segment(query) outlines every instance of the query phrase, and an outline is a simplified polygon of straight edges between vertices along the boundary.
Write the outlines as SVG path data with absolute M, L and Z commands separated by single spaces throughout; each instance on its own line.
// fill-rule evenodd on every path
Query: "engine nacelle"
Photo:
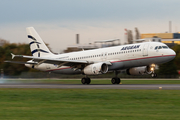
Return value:
M 92 64 L 87 66 L 83 69 L 84 74 L 89 75 L 93 75 L 104 74 L 108 72 L 108 65 L 105 63 L 94 63 L 96 64 Z
M 128 75 L 138 75 L 151 74 L 152 73 L 151 68 L 150 66 L 144 66 L 142 67 L 138 67 L 127 69 L 127 71 L 126 71 Z

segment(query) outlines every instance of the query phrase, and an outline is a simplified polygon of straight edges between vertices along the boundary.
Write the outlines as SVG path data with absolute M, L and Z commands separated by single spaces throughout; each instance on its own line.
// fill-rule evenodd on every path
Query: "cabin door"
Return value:
M 143 49 L 143 56 L 148 56 L 148 51 L 149 43 L 145 43 Z

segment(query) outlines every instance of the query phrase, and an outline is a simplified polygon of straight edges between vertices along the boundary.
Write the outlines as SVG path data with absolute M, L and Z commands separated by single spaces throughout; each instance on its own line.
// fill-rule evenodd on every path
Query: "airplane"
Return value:
M 81 79 L 81 84 L 90 84 L 91 80 L 88 76 L 94 75 L 98 75 L 113 71 L 116 75 L 111 80 L 112 84 L 119 84 L 121 81 L 118 75 L 122 70 L 126 70 L 127 74 L 132 75 L 152 75 L 152 77 L 157 77 L 157 75 L 154 71 L 156 65 L 168 62 L 175 58 L 176 54 L 173 50 L 163 43 L 159 42 L 145 42 L 133 44 L 123 45 L 104 48 L 95 49 L 91 50 L 86 50 L 75 52 L 66 53 L 60 54 L 54 54 L 50 51 L 36 31 L 33 27 L 28 27 L 26 29 L 32 56 L 20 55 L 16 55 L 12 54 L 12 59 L 16 57 L 31 59 L 25 62 L 13 61 L 4 61 L 6 62 L 22 64 L 25 64 L 25 66 L 42 71 L 57 73 L 62 74 L 82 74 L 86 76 Z

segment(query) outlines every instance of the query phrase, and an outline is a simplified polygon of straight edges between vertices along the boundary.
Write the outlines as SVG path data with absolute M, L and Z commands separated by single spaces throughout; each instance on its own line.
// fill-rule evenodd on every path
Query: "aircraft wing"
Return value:
M 26 64 L 36 64 L 38 65 L 43 63 L 54 64 L 58 65 L 59 67 L 63 65 L 66 66 L 71 66 L 79 64 L 92 64 L 97 62 L 98 61 L 94 61 L 78 60 L 73 60 L 59 59 L 55 58 L 41 57 L 26 56 L 24 55 L 15 55 L 11 53 L 12 57 L 12 59 L 16 57 L 25 58 L 32 59 L 32 62 L 25 62 L 24 61 L 24 64 L 28 63 Z M 108 61 L 106 61 L 104 62 L 108 65 L 110 65 L 112 64 Z M 19 63 L 18 62 L 8 61 L 11 62 L 15 63 Z M 7 61 L 5 61 L 5 62 L 9 62 Z M 22 63 L 19 64 L 22 64 L 23 63 L 22 61 Z

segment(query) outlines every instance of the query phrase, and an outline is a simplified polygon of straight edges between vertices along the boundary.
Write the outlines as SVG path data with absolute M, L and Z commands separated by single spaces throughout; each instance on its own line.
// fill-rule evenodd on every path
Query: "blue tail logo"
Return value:
M 37 52 L 38 52 L 38 57 L 40 57 L 40 52 L 48 53 L 50 53 L 44 50 L 40 49 L 40 46 L 38 46 L 42 43 L 37 42 L 37 41 L 33 36 L 29 35 L 28 34 L 28 38 L 32 39 L 33 40 L 30 44 L 29 42 L 30 47 L 32 44 L 36 44 L 37 48 L 38 49 L 36 49 L 32 51 L 31 50 L 32 55 Z

